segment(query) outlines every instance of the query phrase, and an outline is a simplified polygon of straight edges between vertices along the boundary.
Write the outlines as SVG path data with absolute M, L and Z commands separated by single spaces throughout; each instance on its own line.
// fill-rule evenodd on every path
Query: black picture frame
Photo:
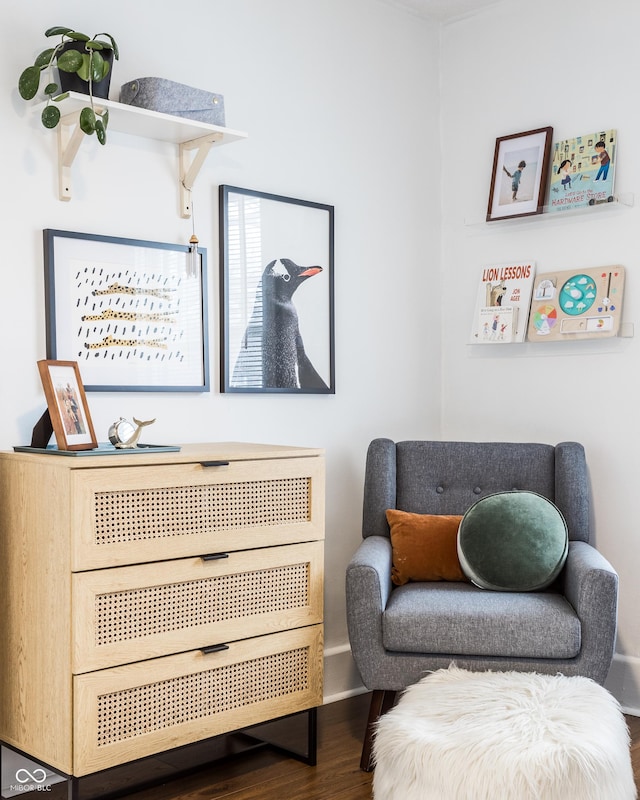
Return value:
M 199 247 L 199 266 L 193 275 L 187 256 L 190 247 L 182 245 L 50 229 L 43 230 L 44 246 L 47 360 L 75 360 L 83 373 L 85 391 L 207 392 L 210 387 L 208 346 L 206 249 Z
M 219 188 L 221 343 L 221 391 L 326 394 L 335 394 L 334 293 L 334 206 L 227 185 Z

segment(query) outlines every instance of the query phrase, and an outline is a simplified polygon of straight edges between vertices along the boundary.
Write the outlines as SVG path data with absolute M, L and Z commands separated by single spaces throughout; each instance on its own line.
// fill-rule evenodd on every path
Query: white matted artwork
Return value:
M 333 228 L 333 206 L 224 185 L 220 189 L 221 343 L 221 392 L 334 393 Z
M 487 215 L 487 221 L 524 216 L 542 213 L 544 204 L 553 129 L 549 126 L 531 131 L 499 137 L 496 141 Z
M 86 391 L 209 391 L 209 378 L 206 305 L 206 250 L 199 248 L 199 267 L 194 275 L 189 263 L 187 246 L 45 229 L 44 235 L 46 306 L 47 358 L 74 360 L 81 366 Z

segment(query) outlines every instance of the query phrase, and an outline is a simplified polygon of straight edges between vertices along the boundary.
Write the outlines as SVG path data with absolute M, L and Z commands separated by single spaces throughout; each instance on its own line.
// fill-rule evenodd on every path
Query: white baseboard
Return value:
M 352 657 L 349 643 L 327 648 L 324 653 L 324 704 L 331 703 L 368 691 L 363 685 Z
M 348 643 L 325 649 L 324 655 L 325 673 L 324 700 L 325 704 L 339 701 L 368 691 L 362 684 L 351 654 L 350 647 Z M 640 658 L 615 654 L 605 686 L 617 699 L 625 713 L 640 717 Z
M 625 713 L 635 716 L 640 716 L 640 658 L 615 654 L 613 661 L 605 686 L 617 699 Z

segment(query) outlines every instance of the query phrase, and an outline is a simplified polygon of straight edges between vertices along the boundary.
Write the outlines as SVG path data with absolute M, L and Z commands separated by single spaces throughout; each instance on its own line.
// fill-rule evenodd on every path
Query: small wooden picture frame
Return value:
M 58 448 L 62 450 L 88 450 L 97 448 L 98 446 L 77 362 L 71 361 L 41 360 L 37 363 Z

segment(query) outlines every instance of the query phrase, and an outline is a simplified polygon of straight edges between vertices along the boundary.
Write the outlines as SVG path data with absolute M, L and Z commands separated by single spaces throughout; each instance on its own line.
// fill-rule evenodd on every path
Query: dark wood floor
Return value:
M 154 787 L 126 795 L 127 800 L 289 800 L 371 800 L 372 775 L 359 770 L 361 739 L 366 721 L 370 695 L 359 696 L 324 706 L 319 712 L 318 749 L 318 764 L 313 768 L 268 748 L 234 757 Z M 632 742 L 631 753 L 637 785 L 640 789 L 640 718 L 627 716 Z M 62 786 L 56 786 L 54 792 L 48 793 L 50 800 L 68 797 Z M 88 785 L 88 790 L 100 788 L 107 791 L 112 787 L 105 785 L 101 787 Z M 81 787 L 81 800 L 86 794 Z
M 635 779 L 636 787 L 640 790 L 640 717 L 636 717 L 627 715 L 626 718 L 631 737 L 631 756 Z
M 362 772 L 359 767 L 362 737 L 368 713 L 370 695 L 365 694 L 323 706 L 318 713 L 318 743 L 317 766 L 311 767 L 270 747 L 248 752 L 210 764 L 193 772 L 144 790 L 134 791 L 121 797 L 125 800 L 294 800 L 371 800 L 372 775 Z M 80 800 L 90 800 L 100 794 L 113 794 L 127 779 L 137 783 L 144 774 L 146 780 L 167 770 L 168 764 L 173 770 L 191 762 L 197 763 L 203 759 L 203 747 L 198 745 L 194 750 L 182 750 L 128 767 L 118 774 L 104 773 L 99 776 L 91 776 L 79 782 Z M 306 742 L 306 714 L 292 719 L 294 741 L 289 742 L 293 748 L 304 750 Z M 48 800 L 67 800 L 67 784 L 56 784 L 47 795 Z M 32 793 L 29 797 L 39 797 L 43 795 Z

